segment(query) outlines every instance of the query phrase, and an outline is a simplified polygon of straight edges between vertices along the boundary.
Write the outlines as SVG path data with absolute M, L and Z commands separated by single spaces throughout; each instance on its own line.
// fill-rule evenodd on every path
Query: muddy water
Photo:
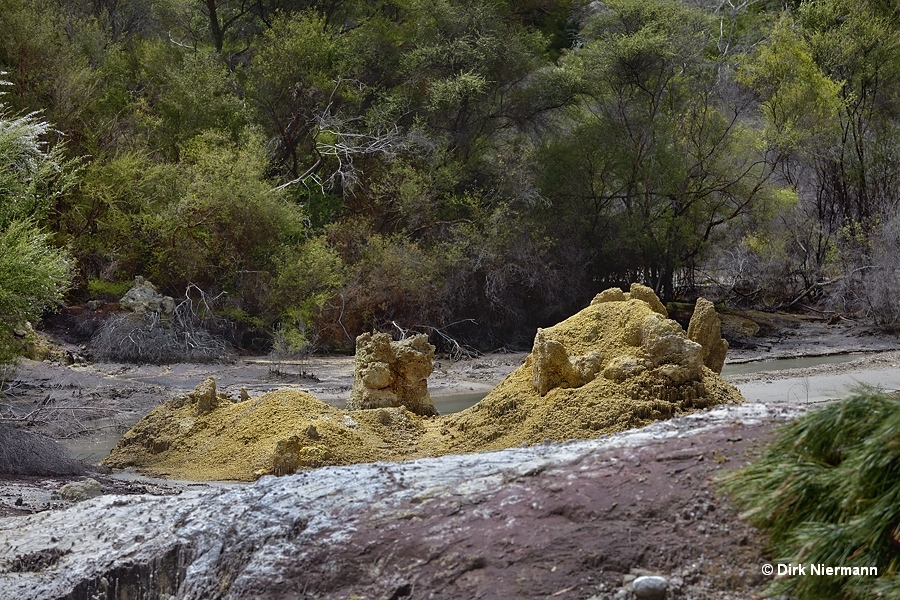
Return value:
M 892 368 L 861 369 L 848 372 L 803 374 L 780 378 L 760 378 L 750 381 L 733 383 L 748 401 L 764 403 L 768 405 L 781 404 L 790 404 L 813 405 L 846 397 L 857 387 L 865 386 L 888 392 L 900 390 L 900 369 L 896 366 Z
M 122 434 L 117 432 L 104 432 L 88 436 L 59 440 L 60 444 L 67 448 L 73 457 L 89 464 L 98 464 L 109 454 L 120 438 Z
M 900 390 L 900 352 L 873 352 L 771 361 L 765 361 L 731 366 L 740 368 L 735 371 L 723 373 L 730 382 L 737 387 L 748 401 L 771 404 L 813 405 L 846 397 L 855 387 L 866 386 L 889 392 Z
M 486 396 L 488 392 L 471 393 L 434 397 L 432 399 L 439 414 L 448 414 L 462 411 L 476 404 Z
M 810 356 L 793 358 L 773 359 L 730 364 L 725 365 L 721 374 L 725 377 L 733 375 L 741 375 L 752 374 L 767 371 L 774 371 L 792 369 L 804 369 L 829 364 L 839 364 L 849 362 L 863 358 L 864 354 L 851 354 L 847 353 L 821 356 Z

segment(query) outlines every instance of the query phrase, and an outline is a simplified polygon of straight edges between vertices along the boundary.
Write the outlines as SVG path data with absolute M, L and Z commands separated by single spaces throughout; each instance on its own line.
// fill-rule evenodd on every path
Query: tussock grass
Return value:
M 900 398 L 867 388 L 859 388 L 847 399 L 812 412 L 782 428 L 777 439 L 756 462 L 725 477 L 722 485 L 744 511 L 742 516 L 769 534 L 771 552 L 776 563 L 819 563 L 835 567 L 878 567 L 878 577 L 795 576 L 775 580 L 769 590 L 773 595 L 787 593 L 790 598 L 816 600 L 824 598 L 860 599 L 900 597 Z

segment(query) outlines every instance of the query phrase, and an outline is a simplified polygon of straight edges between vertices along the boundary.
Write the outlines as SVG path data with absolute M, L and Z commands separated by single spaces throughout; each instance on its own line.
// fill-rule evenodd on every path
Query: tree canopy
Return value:
M 3 297 L 25 298 L 18 285 L 45 290 L 18 308 L 2 308 L 10 323 L 32 318 L 62 297 L 69 272 L 74 277 L 67 301 L 114 298 L 138 274 L 149 278 L 168 294 L 180 296 L 193 285 L 226 299 L 218 309 L 241 329 L 279 332 L 327 348 L 349 348 L 362 330 L 413 328 L 485 348 L 528 343 L 535 328 L 572 313 L 603 288 L 641 280 L 667 300 L 707 296 L 760 307 L 795 306 L 801 299 L 888 320 L 900 318 L 900 304 L 884 288 L 898 276 L 889 250 L 897 244 L 900 12 L 893 4 L 871 0 L 715 3 L 692 0 L 461 0 L 163 0 L 149 3 L 130 0 L 1 0 L 0 68 L 9 80 L 0 146 L 0 223 L 9 244 L 25 244 L 49 269 L 45 282 L 0 282 Z

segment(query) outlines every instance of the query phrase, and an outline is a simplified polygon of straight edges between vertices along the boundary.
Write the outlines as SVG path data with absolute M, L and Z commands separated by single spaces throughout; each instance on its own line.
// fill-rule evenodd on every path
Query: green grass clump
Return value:
M 795 576 L 776 579 L 768 590 L 774 595 L 786 593 L 793 599 L 839 598 L 849 600 L 877 598 L 900 598 L 900 424 L 900 398 L 861 387 L 845 400 L 814 411 L 782 428 L 776 441 L 769 446 L 762 457 L 750 465 L 727 476 L 723 482 L 725 489 L 744 511 L 742 516 L 769 534 L 771 551 L 776 563 L 815 564 L 837 567 L 878 567 L 878 577 Z
M 112 282 L 99 279 L 90 279 L 87 284 L 88 290 L 91 298 L 112 301 L 117 301 L 125 295 L 134 284 L 133 280 L 125 281 Z

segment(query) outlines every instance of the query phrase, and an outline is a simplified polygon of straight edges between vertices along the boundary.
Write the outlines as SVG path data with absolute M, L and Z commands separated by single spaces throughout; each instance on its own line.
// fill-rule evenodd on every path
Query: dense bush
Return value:
M 58 245 L 67 245 L 76 259 L 74 301 L 104 296 L 141 274 L 175 297 L 191 283 L 228 298 L 220 307 L 244 327 L 334 347 L 370 327 L 453 327 L 455 336 L 486 346 L 525 343 L 535 328 L 583 305 L 600 289 L 642 280 L 667 300 L 701 293 L 772 310 L 808 303 L 893 322 L 890 222 L 898 211 L 900 118 L 895 97 L 900 77 L 900 14 L 887 2 L 832 0 L 707 4 L 686 0 L 548 0 L 520 2 L 426 0 L 283 3 L 8 0 L 0 13 L 0 64 L 17 84 L 7 97 L 16 110 L 42 110 L 60 131 L 41 125 L 46 140 L 66 139 L 66 157 L 81 160 L 82 182 L 72 189 L 63 170 L 44 169 L 18 205 Z M 45 166 L 64 165 L 61 145 L 54 156 Z
M 16 335 L 26 322 L 38 319 L 45 310 L 54 306 L 61 301 L 70 281 L 70 259 L 66 252 L 53 246 L 48 233 L 42 232 L 36 221 L 50 211 L 54 195 L 65 192 L 70 182 L 71 171 L 58 150 L 48 150 L 45 138 L 51 126 L 34 114 L 17 117 L 12 116 L 5 105 L 0 102 L 0 365 L 13 362 L 22 349 Z

